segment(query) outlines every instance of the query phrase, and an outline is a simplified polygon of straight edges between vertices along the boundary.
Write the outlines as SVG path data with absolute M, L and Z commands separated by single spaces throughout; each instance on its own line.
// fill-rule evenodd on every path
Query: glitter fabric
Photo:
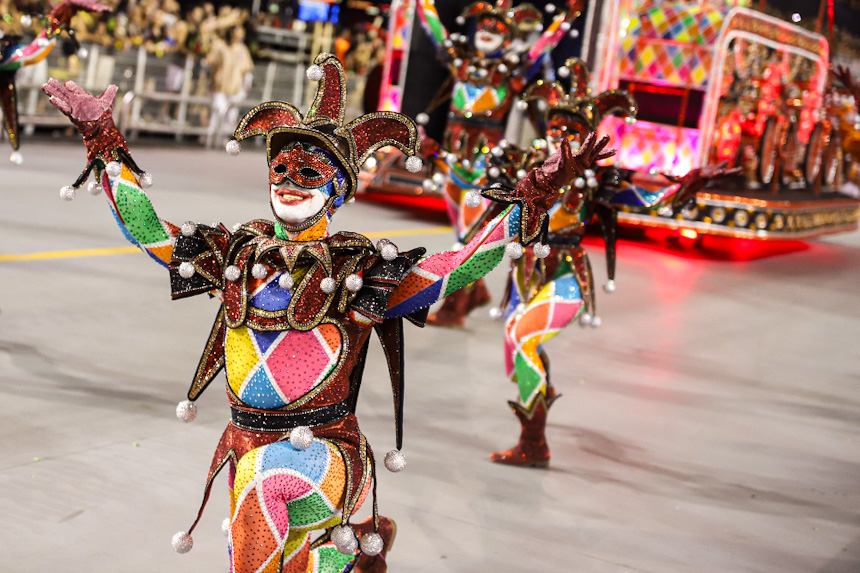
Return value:
M 310 560 L 321 569 L 349 566 L 330 544 L 315 545 L 313 558 L 307 532 L 348 521 L 374 484 L 374 457 L 354 415 L 371 332 L 376 330 L 388 362 L 394 399 L 397 449 L 402 447 L 404 373 L 402 318 L 422 325 L 430 304 L 486 274 L 502 260 L 505 245 L 516 238 L 524 218 L 519 204 L 507 207 L 460 251 L 423 257 L 422 248 L 402 254 L 388 241 L 375 247 L 365 236 L 347 232 L 327 235 L 327 215 L 299 233 L 277 222 L 253 220 L 229 230 L 220 224 L 184 224 L 181 228 L 159 219 L 138 181 L 142 172 L 134 165 L 117 130 L 107 149 L 91 139 L 100 180 L 119 226 L 128 239 L 169 270 L 172 296 L 177 299 L 200 294 L 219 295 L 222 303 L 187 395 L 194 401 L 220 371 L 225 369 L 231 417 L 213 456 L 198 519 L 208 498 L 213 480 L 223 467 L 228 467 L 232 510 L 228 536 L 234 572 L 278 571 L 282 557 L 288 570 L 303 570 Z M 266 135 L 276 158 L 290 177 L 314 179 L 324 165 L 338 168 L 330 182 L 348 181 L 348 172 L 357 171 L 358 145 L 388 143 L 392 113 L 335 127 L 330 116 L 317 114 L 330 103 L 323 97 L 304 119 L 289 104 L 262 106 L 244 118 L 236 137 Z M 64 91 L 51 89 L 54 102 L 79 124 L 67 100 L 79 98 L 88 108 L 111 103 L 112 97 L 93 98 L 75 86 Z M 350 125 L 380 132 L 378 142 L 352 136 Z M 411 138 L 400 145 L 414 150 L 414 124 L 398 115 Z M 340 70 L 332 56 L 319 56 L 316 63 Z M 287 116 L 299 119 L 294 125 L 275 125 L 263 119 L 283 120 Z M 293 446 L 289 434 L 301 426 L 304 437 Z M 340 206 L 345 193 L 341 187 L 330 207 Z M 342 76 L 326 74 L 326 90 Z M 121 167 L 109 171 L 102 167 L 112 160 Z M 371 535 L 368 547 L 375 551 L 379 541 Z M 379 522 L 374 498 L 374 530 Z M 548 201 L 534 196 L 535 205 Z

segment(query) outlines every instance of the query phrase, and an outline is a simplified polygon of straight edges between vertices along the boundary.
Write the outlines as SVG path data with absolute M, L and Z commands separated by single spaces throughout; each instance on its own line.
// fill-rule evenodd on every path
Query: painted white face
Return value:
M 478 30 L 476 33 L 474 43 L 477 50 L 483 54 L 491 54 L 500 49 L 504 41 L 504 36 L 500 34 L 495 33 L 485 30 Z
M 301 189 L 291 185 L 287 179 L 281 184 L 270 184 L 270 200 L 275 214 L 279 219 L 292 226 L 299 226 L 318 214 L 325 206 L 329 196 L 321 189 Z

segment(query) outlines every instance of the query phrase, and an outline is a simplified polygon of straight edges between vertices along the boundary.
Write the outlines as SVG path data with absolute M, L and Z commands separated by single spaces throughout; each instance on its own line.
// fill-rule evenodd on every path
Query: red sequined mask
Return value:
M 286 178 L 300 187 L 314 189 L 322 187 L 332 180 L 339 170 L 332 165 L 322 156 L 312 152 L 304 150 L 300 145 L 296 144 L 289 148 L 281 151 L 271 162 L 269 179 L 272 184 L 278 185 L 283 183 Z

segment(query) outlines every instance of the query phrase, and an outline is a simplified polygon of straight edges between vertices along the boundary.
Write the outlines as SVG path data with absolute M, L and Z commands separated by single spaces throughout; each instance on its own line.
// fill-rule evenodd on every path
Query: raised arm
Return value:
M 52 78 L 42 89 L 50 98 L 51 103 L 67 116 L 82 135 L 87 149 L 88 165 L 74 184 L 61 189 L 61 197 L 70 200 L 74 198 L 75 192 L 87 179 L 92 171 L 94 178 L 87 189 L 94 194 L 104 191 L 115 218 L 124 236 L 160 264 L 167 267 L 171 259 L 177 227 L 160 219 L 142 188 L 151 184 L 151 176 L 140 169 L 131 157 L 125 139 L 116 127 L 112 118 L 112 109 L 117 87 L 111 84 L 99 98 L 91 95 L 71 81 L 62 83 Z
M 448 37 L 448 32 L 442 23 L 436 10 L 434 0 L 418 0 L 418 15 L 423 27 L 433 43 L 438 50 L 442 50 L 444 42 Z
M 693 202 L 697 193 L 702 189 L 713 179 L 740 172 L 740 168 L 726 169 L 726 162 L 716 165 L 693 169 L 682 177 L 663 174 L 671 185 L 654 190 L 649 190 L 629 182 L 623 183 L 611 200 L 612 204 L 628 206 L 637 209 L 649 209 L 659 204 L 670 204 L 674 212 L 678 211 Z
M 109 12 L 110 8 L 93 0 L 65 0 L 54 8 L 48 17 L 48 24 L 30 44 L 11 47 L 5 57 L 0 62 L 0 71 L 13 71 L 25 66 L 35 64 L 42 61 L 52 49 L 57 37 L 70 22 L 72 17 L 79 11 L 87 11 L 97 13 Z
M 559 189 L 580 175 L 596 161 L 612 156 L 615 150 L 603 151 L 609 140 L 607 136 L 598 141 L 592 133 L 577 153 L 565 144 L 540 167 L 531 171 L 525 178 L 519 181 L 515 190 L 491 189 L 483 192 L 484 197 L 509 205 L 504 211 L 492 220 L 460 251 L 438 253 L 425 258 L 412 267 L 390 298 L 386 317 L 407 316 L 440 300 L 453 292 L 482 277 L 500 263 L 507 249 L 514 258 L 522 254 L 522 245 L 536 240 L 545 231 L 547 212 L 559 199 Z M 543 250 L 544 246 L 536 244 L 536 249 Z
M 527 59 L 529 63 L 534 63 L 545 53 L 550 52 L 559 43 L 562 38 L 570 29 L 572 22 L 580 16 L 581 12 L 581 4 L 580 0 L 569 0 L 567 7 L 554 17 L 552 22 L 530 48 L 527 54 Z

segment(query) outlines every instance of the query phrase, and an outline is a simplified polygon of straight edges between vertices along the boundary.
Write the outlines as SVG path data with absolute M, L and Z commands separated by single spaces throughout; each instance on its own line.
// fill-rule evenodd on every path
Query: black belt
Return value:
M 244 429 L 256 431 L 286 431 L 301 426 L 307 426 L 311 427 L 329 424 L 340 420 L 350 413 L 349 403 L 345 400 L 341 402 L 313 409 L 294 412 L 250 410 L 231 405 L 231 413 L 232 423 L 236 426 Z

